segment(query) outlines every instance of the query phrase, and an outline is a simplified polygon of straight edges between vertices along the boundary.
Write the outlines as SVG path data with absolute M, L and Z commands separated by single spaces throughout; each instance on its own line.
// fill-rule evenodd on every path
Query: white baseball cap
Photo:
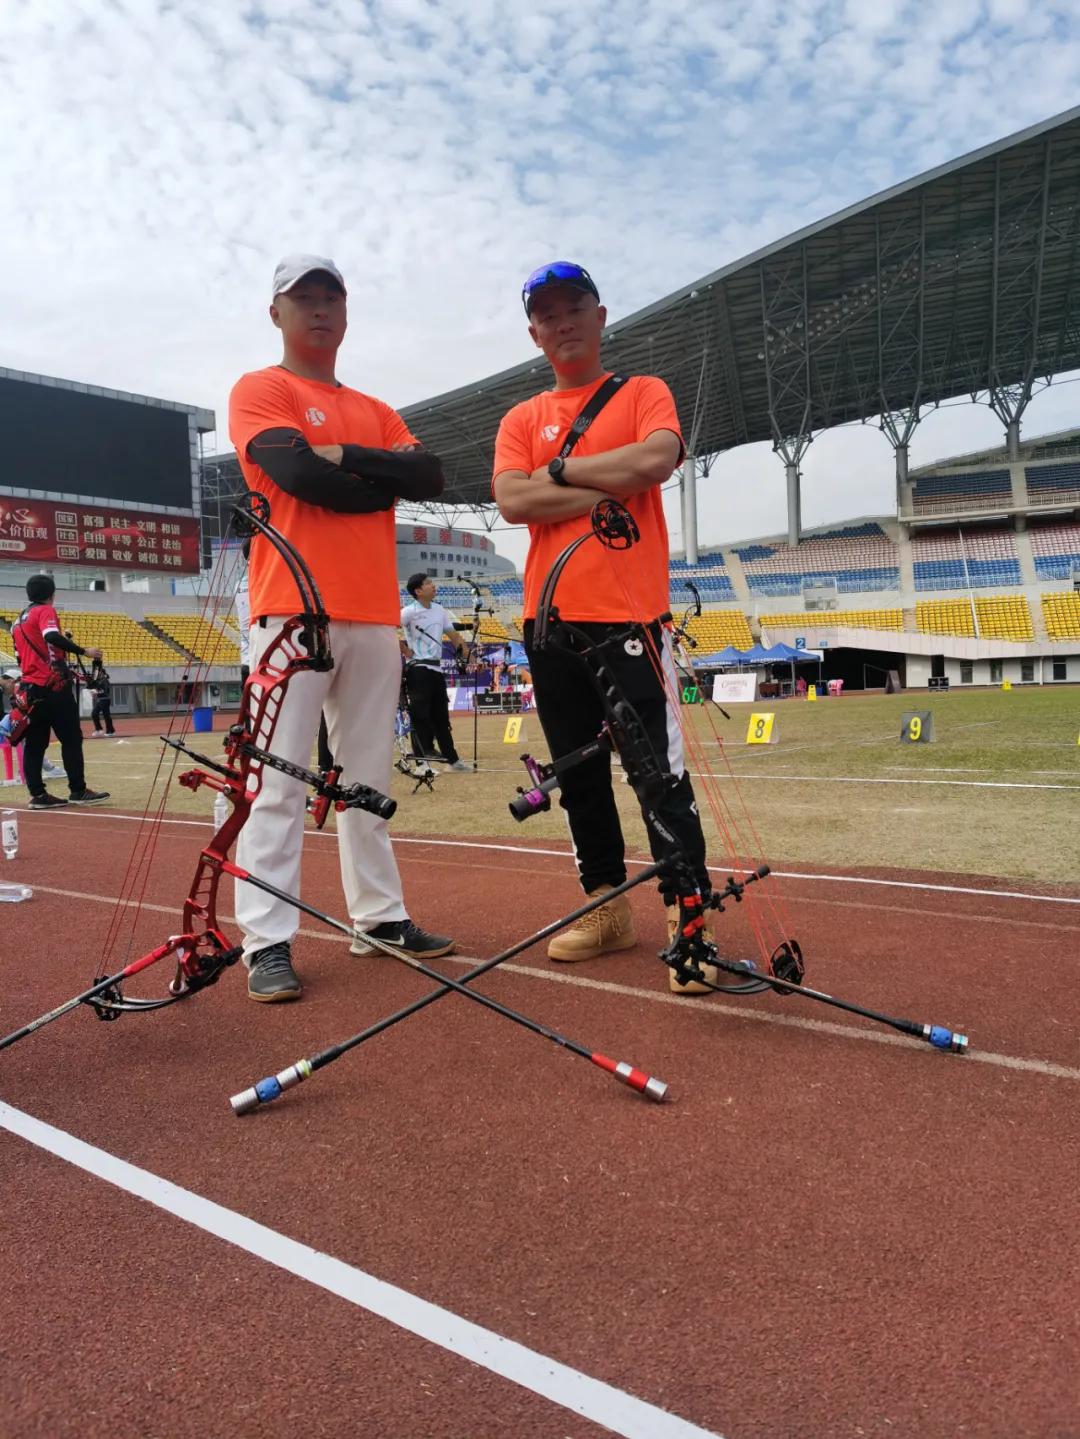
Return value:
M 276 266 L 273 279 L 273 298 L 280 294 L 288 291 L 307 275 L 316 271 L 327 272 L 340 286 L 343 294 L 347 294 L 343 278 L 338 268 L 331 259 L 310 254 L 291 254 L 281 259 Z

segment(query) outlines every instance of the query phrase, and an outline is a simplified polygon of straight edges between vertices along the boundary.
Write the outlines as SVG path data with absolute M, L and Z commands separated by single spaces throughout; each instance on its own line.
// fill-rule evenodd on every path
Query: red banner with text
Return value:
M 28 500 L 0 495 L 0 558 L 23 562 L 119 568 L 135 571 L 164 571 L 176 574 L 195 574 L 200 570 L 200 528 L 198 519 L 146 513 L 129 507 L 86 506 L 42 500 Z

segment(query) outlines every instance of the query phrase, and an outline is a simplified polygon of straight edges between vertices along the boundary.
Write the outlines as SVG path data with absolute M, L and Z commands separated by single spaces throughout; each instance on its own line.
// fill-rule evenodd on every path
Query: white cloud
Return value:
M 574 0 L 535 0 L 527 8 L 474 0 L 258 0 L 239 8 L 200 0 L 16 0 L 7 7 L 0 63 L 0 184 L 6 221 L 0 236 L 1 363 L 207 405 L 224 425 L 228 390 L 238 373 L 276 357 L 266 312 L 268 280 L 277 255 L 296 248 L 332 253 L 350 280 L 351 332 L 339 367 L 344 378 L 404 405 L 531 356 L 517 299 L 522 274 L 556 252 L 580 257 L 600 279 L 613 319 L 862 196 L 1069 106 L 1080 20 L 1064 3 L 1035 7 L 1006 0 L 881 0 L 872 6 L 837 0 L 753 0 L 745 5 L 674 8 L 660 0 L 625 0 L 618 9 Z M 877 435 L 877 460 L 847 431 L 817 440 L 806 457 L 807 518 L 841 518 L 889 503 L 892 455 Z M 783 470 L 767 449 L 723 457 L 713 477 L 755 473 L 755 506 L 742 526 L 703 484 L 702 538 L 731 538 L 783 525 Z

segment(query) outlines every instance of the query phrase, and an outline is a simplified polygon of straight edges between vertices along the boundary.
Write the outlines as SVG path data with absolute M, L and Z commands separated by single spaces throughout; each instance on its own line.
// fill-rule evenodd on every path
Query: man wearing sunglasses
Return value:
M 390 787 L 400 670 L 394 500 L 431 499 L 442 493 L 443 477 L 439 459 L 422 451 L 398 414 L 387 405 L 338 382 L 335 361 L 347 327 L 345 284 L 332 259 L 294 254 L 280 261 L 274 274 L 270 319 L 283 336 L 282 362 L 241 377 L 230 396 L 230 431 L 248 487 L 269 497 L 272 523 L 309 562 L 329 616 L 333 670 L 307 673 L 295 677 L 278 713 L 274 752 L 300 765 L 309 765 L 321 710 L 326 714 L 330 744 L 346 783 L 361 782 L 385 793 Z M 354 925 L 408 955 L 426 960 L 452 951 L 451 939 L 425 932 L 407 916 L 386 822 L 359 809 L 347 809 L 336 821 L 342 885 Z M 292 894 L 299 894 L 305 795 L 300 783 L 268 768 L 238 843 L 238 864 Z M 249 997 L 262 1003 L 300 998 L 301 984 L 291 964 L 291 942 L 300 920 L 294 907 L 238 882 L 234 910 L 243 932 Z M 255 535 L 249 548 L 250 664 L 253 670 L 285 618 L 296 611 L 297 593 L 285 562 L 265 539 Z M 357 934 L 352 954 L 376 952 Z
M 530 543 L 525 572 L 524 632 L 538 713 L 553 759 L 593 741 L 603 725 L 604 714 L 581 661 L 556 645 L 537 651 L 532 644 L 538 594 L 551 564 L 567 544 L 589 529 L 592 506 L 605 497 L 616 497 L 632 512 L 641 532 L 639 544 L 614 556 L 597 544 L 579 548 L 559 581 L 559 614 L 592 637 L 601 638 L 635 620 L 648 625 L 674 693 L 677 688 L 667 635 L 656 620 L 669 609 L 668 539 L 660 490 L 682 459 L 683 448 L 675 403 L 666 383 L 653 376 L 626 379 L 592 421 L 566 459 L 558 457 L 574 421 L 609 377 L 600 357 L 606 312 L 590 274 L 577 264 L 558 260 L 531 274 L 522 293 L 531 338 L 553 367 L 554 388 L 516 406 L 502 419 L 496 443 L 493 494 L 505 521 L 529 525 Z M 644 722 L 659 760 L 679 781 L 659 808 L 690 859 L 703 894 L 710 890 L 703 835 L 684 761 L 679 720 L 669 714 L 667 695 L 648 649 L 633 639 L 607 655 Z M 611 782 L 610 755 L 604 752 L 560 775 L 560 803 L 568 815 L 582 887 L 591 898 L 625 881 L 625 846 Z M 587 960 L 637 943 L 629 900 L 623 895 L 598 908 L 550 941 L 548 956 L 561 961 Z M 671 939 L 678 915 L 673 886 L 661 884 Z M 679 994 L 704 992 L 704 985 L 679 983 L 672 971 L 670 988 Z M 720 972 L 709 966 L 708 979 L 722 983 Z M 663 842 L 649 833 L 654 856 Z

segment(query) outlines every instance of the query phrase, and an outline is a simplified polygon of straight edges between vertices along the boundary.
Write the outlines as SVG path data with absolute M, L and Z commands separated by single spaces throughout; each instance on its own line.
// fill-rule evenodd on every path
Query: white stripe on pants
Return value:
M 310 769 L 321 709 L 325 712 L 334 761 L 343 767 L 342 783 L 361 782 L 388 794 L 391 782 L 395 716 L 400 682 L 400 652 L 395 630 L 387 626 L 331 621 L 329 638 L 335 666 L 330 672 L 304 672 L 291 679 L 269 748 L 276 755 Z M 307 787 L 299 781 L 265 766 L 262 789 L 237 840 L 237 864 L 288 893 L 300 897 L 301 856 Z M 337 813 L 341 878 L 349 915 L 354 923 L 366 926 L 407 917 L 386 822 L 359 808 Z M 300 911 L 248 884 L 236 881 L 235 915 L 244 935 L 245 960 L 268 944 L 291 941 L 300 924 Z M 253 669 L 284 621 L 270 616 L 264 627 L 256 623 L 251 630 L 251 665 Z

